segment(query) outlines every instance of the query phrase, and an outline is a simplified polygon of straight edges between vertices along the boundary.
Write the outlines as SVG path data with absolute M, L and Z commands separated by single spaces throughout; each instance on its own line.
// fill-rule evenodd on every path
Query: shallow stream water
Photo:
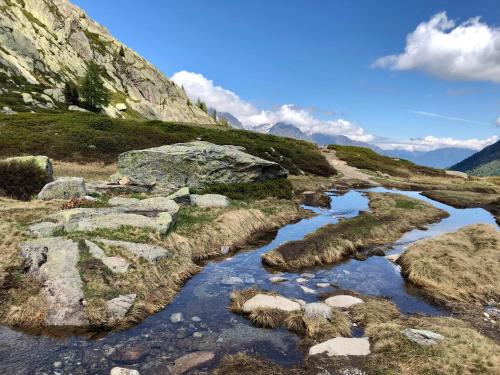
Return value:
M 383 257 L 373 256 L 363 261 L 351 259 L 331 267 L 319 267 L 306 270 L 316 276 L 303 285 L 295 281 L 300 274 L 290 273 L 283 274 L 289 281 L 279 284 L 273 284 L 268 281 L 273 272 L 262 267 L 261 255 L 287 241 L 301 239 L 306 235 L 327 224 L 358 215 L 360 211 L 368 210 L 368 200 L 362 193 L 368 191 L 393 192 L 424 200 L 448 212 L 450 216 L 438 223 L 430 225 L 427 230 L 416 229 L 409 232 L 393 245 L 387 254 L 401 253 L 412 241 L 455 230 L 468 224 L 481 223 L 496 225 L 493 216 L 483 209 L 456 209 L 421 196 L 416 192 L 407 192 L 376 188 L 367 190 L 351 191 L 343 195 L 332 194 L 331 209 L 306 208 L 316 212 L 316 216 L 282 227 L 271 242 L 258 248 L 242 251 L 232 257 L 208 262 L 200 273 L 189 280 L 171 303 L 161 311 L 132 328 L 95 339 L 79 336 L 72 336 L 64 339 L 32 335 L 0 326 L 0 374 L 109 374 L 111 368 L 117 366 L 138 369 L 141 374 L 168 374 L 166 367 L 178 357 L 197 350 L 208 350 L 216 352 L 216 361 L 226 354 L 244 350 L 248 353 L 262 356 L 283 364 L 297 363 L 304 357 L 304 348 L 300 348 L 297 336 L 282 329 L 274 330 L 260 329 L 251 325 L 246 318 L 231 313 L 228 309 L 230 292 L 234 289 L 242 289 L 255 285 L 263 289 L 273 290 L 287 297 L 300 298 L 308 302 L 317 301 L 318 295 L 303 292 L 300 284 L 321 293 L 335 288 L 319 289 L 315 287 L 318 282 L 334 283 L 339 288 L 353 290 L 362 294 L 388 297 L 406 314 L 444 315 L 448 313 L 429 303 L 405 282 L 398 267 Z M 128 362 L 118 354 L 128 350 L 135 352 L 137 358 Z M 171 322 L 170 315 L 181 312 L 184 320 L 175 324 Z

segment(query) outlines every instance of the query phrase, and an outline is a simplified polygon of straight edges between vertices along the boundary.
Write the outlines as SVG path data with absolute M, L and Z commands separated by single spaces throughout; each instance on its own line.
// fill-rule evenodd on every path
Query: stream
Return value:
M 392 246 L 387 255 L 400 253 L 411 243 L 419 239 L 454 231 L 463 226 L 476 223 L 486 223 L 496 226 L 493 216 L 483 209 L 456 209 L 412 192 L 375 188 L 351 191 L 343 195 L 331 193 L 332 201 L 330 209 L 305 207 L 318 215 L 281 228 L 271 242 L 263 246 L 242 251 L 228 258 L 223 258 L 207 262 L 201 272 L 189 280 L 170 304 L 159 312 L 133 327 L 120 332 L 113 332 L 99 338 L 73 336 L 62 339 L 39 335 L 33 335 L 6 327 L 0 327 L 0 374 L 109 374 L 111 368 L 117 366 L 140 370 L 140 374 L 168 374 L 167 365 L 173 363 L 176 358 L 197 350 L 208 350 L 217 353 L 213 366 L 223 355 L 245 350 L 248 354 L 261 356 L 285 365 L 300 362 L 304 357 L 304 348 L 299 347 L 298 337 L 284 329 L 273 330 L 256 328 L 244 317 L 231 313 L 228 309 L 230 292 L 234 289 L 243 289 L 255 285 L 259 288 L 273 290 L 288 298 L 299 298 L 311 303 L 318 300 L 317 294 L 306 294 L 299 285 L 308 287 L 318 292 L 334 291 L 334 287 L 319 290 L 315 285 L 321 282 L 332 283 L 338 288 L 351 290 L 368 295 L 388 297 L 406 314 L 446 315 L 446 312 L 428 302 L 401 277 L 399 267 L 383 257 L 373 256 L 363 261 L 351 259 L 334 266 L 313 268 L 306 270 L 316 276 L 303 284 L 299 284 L 295 281 L 301 273 L 282 273 L 289 280 L 280 284 L 272 284 L 268 279 L 273 275 L 271 270 L 264 268 L 261 262 L 261 255 L 288 241 L 301 239 L 306 235 L 327 224 L 358 215 L 360 211 L 368 210 L 368 200 L 362 193 L 367 191 L 392 192 L 420 199 L 448 212 L 450 216 L 424 230 L 415 229 L 407 233 Z M 173 313 L 182 313 L 183 321 L 176 323 L 170 322 Z M 133 353 L 132 358 L 123 355 L 124 351 Z

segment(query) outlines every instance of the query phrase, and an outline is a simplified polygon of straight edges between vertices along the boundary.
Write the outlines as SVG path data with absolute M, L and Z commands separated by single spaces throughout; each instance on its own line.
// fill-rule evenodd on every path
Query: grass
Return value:
M 28 200 L 41 191 L 42 189 L 50 180 L 49 176 L 46 171 L 40 168 L 35 161 L 13 161 L 0 161 L 0 195 L 22 200 Z
M 360 249 L 383 245 L 394 242 L 406 232 L 415 227 L 420 227 L 440 220 L 448 215 L 447 213 L 419 200 L 391 193 L 368 193 L 370 204 L 371 212 L 361 214 L 356 217 L 325 226 L 301 240 L 288 242 L 264 255 L 262 259 L 263 263 L 283 271 L 294 271 L 313 266 L 336 263 L 346 257 L 354 254 Z
M 402 272 L 410 282 L 420 287 L 436 300 L 442 302 L 452 301 L 467 304 L 484 304 L 488 299 L 500 300 L 500 275 L 498 268 L 500 261 L 500 232 L 491 226 L 482 224 L 477 224 L 464 227 L 455 232 L 446 234 L 433 238 L 419 241 L 411 245 L 401 256 L 398 261 L 402 268 Z
M 119 154 L 129 150 L 150 148 L 168 144 L 192 141 L 198 138 L 221 145 L 228 144 L 243 146 L 248 153 L 268 160 L 277 162 L 293 174 L 299 174 L 303 172 L 324 176 L 332 176 L 336 172 L 312 143 L 247 131 L 230 129 L 214 126 L 195 126 L 187 124 L 132 120 L 112 119 L 105 116 L 88 113 L 65 112 L 56 114 L 40 114 L 22 113 L 12 116 L 0 115 L 0 156 L 11 156 L 25 154 L 44 154 L 56 160 L 68 162 L 90 163 L 97 162 L 112 163 L 116 161 Z
M 406 160 L 387 157 L 381 155 L 370 149 L 356 146 L 351 146 L 329 145 L 328 148 L 335 150 L 336 156 L 340 159 L 345 161 L 351 166 L 368 171 L 385 173 L 397 177 L 409 177 L 412 175 L 439 176 L 446 176 L 445 172 L 441 170 L 427 167 L 420 166 Z
M 91 182 L 107 180 L 111 175 L 117 172 L 117 168 L 116 164 L 106 164 L 98 162 L 88 163 L 83 164 L 79 163 L 70 162 L 54 161 L 53 166 L 54 176 L 59 177 L 80 177 L 84 178 L 86 182 Z
M 291 183 L 286 179 L 280 178 L 257 183 L 218 184 L 211 185 L 195 193 L 204 194 L 223 194 L 231 199 L 247 201 L 252 200 L 258 200 L 273 197 L 280 199 L 293 199 L 293 188 Z

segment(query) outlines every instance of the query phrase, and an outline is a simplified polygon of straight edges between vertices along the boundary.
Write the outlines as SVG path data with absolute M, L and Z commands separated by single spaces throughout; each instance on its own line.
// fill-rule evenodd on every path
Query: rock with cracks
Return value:
M 67 177 L 61 178 L 47 184 L 38 195 L 38 199 L 43 200 L 64 199 L 81 198 L 85 197 L 87 193 L 85 185 L 83 178 L 73 177 Z
M 183 187 L 200 188 L 214 184 L 249 183 L 284 177 L 288 176 L 288 171 L 276 163 L 245 153 L 242 147 L 230 145 L 218 145 L 201 141 L 175 144 L 142 150 L 127 151 L 119 156 L 118 165 L 118 173 L 112 177 L 112 182 L 117 182 L 126 176 L 131 184 L 150 187 L 155 191 L 172 193 Z
M 82 288 L 82 281 L 77 266 L 79 258 L 79 248 L 77 243 L 71 240 L 56 237 L 38 239 L 21 244 L 21 251 L 28 272 L 42 284 L 40 292 L 47 302 L 48 308 L 45 322 L 46 326 L 84 326 L 88 324 L 82 303 L 84 296 Z
M 118 247 L 122 248 L 133 254 L 146 260 L 151 263 L 156 262 L 170 255 L 168 250 L 159 246 L 147 244 L 129 242 L 125 241 L 120 241 L 101 239 L 96 240 L 106 245 Z
M 318 354 L 325 353 L 329 356 L 365 356 L 370 354 L 370 345 L 368 337 L 358 338 L 351 338 L 337 337 L 332 339 L 313 346 L 309 349 L 309 355 L 314 355 Z
M 444 336 L 434 332 L 428 330 L 414 329 L 405 329 L 403 332 L 407 338 L 416 343 L 422 346 L 429 346 L 434 344 L 444 339 Z
M 106 302 L 106 307 L 111 321 L 117 321 L 123 319 L 130 309 L 135 301 L 136 297 L 136 294 L 131 294 L 127 295 L 121 295 L 117 297 Z

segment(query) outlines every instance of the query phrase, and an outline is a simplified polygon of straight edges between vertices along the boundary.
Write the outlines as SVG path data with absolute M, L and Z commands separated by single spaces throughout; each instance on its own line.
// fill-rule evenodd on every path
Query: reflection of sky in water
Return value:
M 310 302 L 317 300 L 317 295 L 304 293 L 295 279 L 300 275 L 292 273 L 284 273 L 289 281 L 275 285 L 267 281 L 271 275 L 261 264 L 261 255 L 287 241 L 297 240 L 327 224 L 336 222 L 341 217 L 351 217 L 368 208 L 368 199 L 359 192 L 351 191 L 344 195 L 332 197 L 332 209 L 310 208 L 318 215 L 280 229 L 272 242 L 257 249 L 240 252 L 232 258 L 208 262 L 202 271 L 187 282 L 181 291 L 166 308 L 136 326 L 125 331 L 110 334 L 98 340 L 91 340 L 81 337 L 70 337 L 64 340 L 57 340 L 41 336 L 32 336 L 5 328 L 0 328 L 0 373 L 24 374 L 33 373 L 54 373 L 51 366 L 54 361 L 64 361 L 64 368 L 56 373 L 84 374 L 89 373 L 108 374 L 111 367 L 117 365 L 105 355 L 115 347 L 122 345 L 146 345 L 148 353 L 141 363 L 132 367 L 139 369 L 141 374 L 155 373 L 153 365 L 165 366 L 180 356 L 196 350 L 214 350 L 220 355 L 242 349 L 284 363 L 296 362 L 303 356 L 297 345 L 297 337 L 284 330 L 267 330 L 252 327 L 245 318 L 231 313 L 227 309 L 231 290 L 240 289 L 256 285 L 260 288 L 274 290 L 288 297 L 300 298 Z M 351 289 L 363 294 L 388 297 L 406 313 L 420 312 L 433 315 L 443 312 L 423 300 L 406 285 L 399 272 L 399 267 L 381 257 L 371 257 L 364 261 L 350 259 L 338 265 L 311 269 L 316 277 L 303 284 L 317 292 L 333 290 L 315 288 L 318 282 L 330 282 L 343 289 Z M 481 209 L 455 209 L 421 196 L 417 192 L 390 191 L 427 201 L 450 213 L 450 217 L 430 226 L 427 231 L 413 230 L 402 237 L 390 250 L 389 254 L 401 252 L 409 243 L 418 239 L 456 230 L 465 225 L 482 222 L 496 225 L 492 215 Z M 177 325 L 170 323 L 170 314 L 182 311 L 185 321 Z M 192 338 L 192 332 L 203 332 L 203 339 Z M 202 323 L 194 323 L 190 320 L 194 315 L 202 318 Z M 389 191 L 383 188 L 375 188 L 368 191 Z M 237 284 L 231 284 L 230 277 L 236 277 Z

